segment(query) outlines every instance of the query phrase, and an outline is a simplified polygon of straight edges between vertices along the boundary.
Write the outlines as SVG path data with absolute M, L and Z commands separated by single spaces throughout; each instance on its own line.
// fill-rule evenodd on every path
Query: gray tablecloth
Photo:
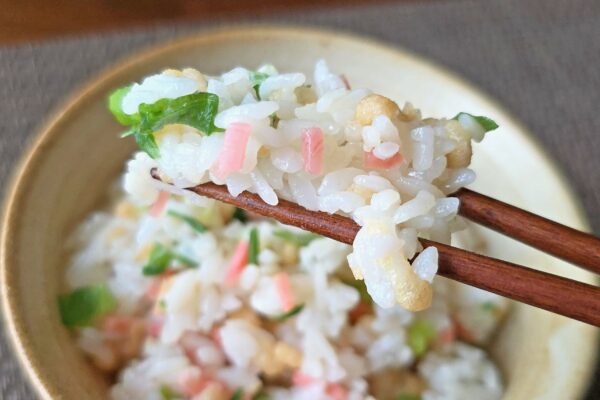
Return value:
M 371 36 L 408 48 L 460 73 L 498 99 L 530 128 L 562 166 L 582 200 L 596 233 L 600 233 L 600 214 L 597 210 L 600 200 L 600 119 L 598 113 L 600 96 L 600 1 L 536 0 L 483 0 L 479 1 L 442 1 L 393 3 L 253 17 L 244 22 L 268 21 L 339 28 Z M 223 19 L 204 23 L 163 26 L 147 29 L 63 39 L 14 47 L 0 47 L 0 188 L 4 188 L 15 161 L 39 124 L 66 94 L 104 67 L 135 50 L 161 40 L 231 22 Z M 27 399 L 35 397 L 14 359 L 0 330 L 0 399 Z M 587 399 L 600 399 L 600 383 L 596 382 Z

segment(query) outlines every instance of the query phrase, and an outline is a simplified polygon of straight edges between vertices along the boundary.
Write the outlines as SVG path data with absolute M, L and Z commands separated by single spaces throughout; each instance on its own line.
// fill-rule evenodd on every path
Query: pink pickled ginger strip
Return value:
M 212 381 L 208 378 L 203 376 L 200 370 L 192 369 L 187 369 L 180 372 L 177 381 L 179 388 L 183 394 L 190 398 L 201 393 Z
M 391 157 L 387 159 L 383 160 L 377 157 L 371 152 L 364 152 L 364 167 L 370 169 L 388 169 L 393 167 L 403 162 L 404 160 L 403 156 L 399 152 L 395 154 Z
M 290 283 L 288 274 L 284 272 L 280 272 L 274 276 L 274 281 L 281 303 L 283 311 L 287 312 L 291 311 L 294 307 L 294 298 Z
M 316 175 L 320 174 L 323 168 L 324 158 L 324 136 L 322 130 L 317 127 L 303 129 L 301 134 L 302 142 L 302 155 L 305 166 L 305 171 L 312 175 Z
M 329 398 L 333 400 L 346 400 L 348 397 L 348 390 L 343 386 L 337 383 L 328 383 L 325 391 Z
M 249 251 L 249 243 L 246 241 L 240 241 L 236 248 L 228 267 L 226 276 L 225 277 L 225 284 L 228 286 L 233 286 L 237 281 L 243 270 L 248 263 Z
M 292 377 L 292 381 L 293 385 L 301 387 L 302 386 L 307 386 L 319 382 L 319 380 L 298 370 L 297 370 L 293 373 Z
M 251 130 L 251 126 L 246 123 L 232 123 L 227 128 L 224 135 L 224 141 L 222 149 L 218 159 L 215 174 L 218 178 L 224 180 L 232 173 L 236 172 L 242 169 L 244 163 L 246 150 Z
M 157 199 L 150 209 L 149 214 L 153 217 L 158 218 L 162 213 L 169 199 L 170 195 L 169 191 L 161 190 L 159 194 Z
M 341 73 L 340 78 L 344 84 L 344 85 L 347 90 L 351 90 L 351 87 L 349 82 L 347 78 L 343 73 L 342 75 Z
M 154 316 L 146 320 L 146 333 L 150 336 L 154 338 L 156 338 L 160 337 L 164 323 L 164 319 Z

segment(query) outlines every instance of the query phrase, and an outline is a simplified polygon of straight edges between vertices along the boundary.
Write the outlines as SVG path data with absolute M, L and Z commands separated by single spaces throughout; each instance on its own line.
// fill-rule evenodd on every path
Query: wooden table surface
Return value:
M 339 7 L 351 7 L 385 1 L 387 0 L 258 0 L 254 1 L 240 0 L 63 0 L 0 0 L 0 44 L 15 44 L 77 34 L 130 28 L 168 21 L 185 21 L 272 15 L 278 12 L 294 10 L 321 9 L 334 6 Z M 400 0 L 404 2 L 413 2 L 418 0 Z

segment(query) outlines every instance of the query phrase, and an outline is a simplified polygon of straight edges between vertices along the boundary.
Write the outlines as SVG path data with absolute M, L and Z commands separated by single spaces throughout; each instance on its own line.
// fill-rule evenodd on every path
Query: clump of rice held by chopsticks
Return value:
M 351 216 L 361 227 L 348 260 L 355 278 L 364 281 L 371 296 L 378 305 L 385 308 L 398 304 L 412 312 L 430 307 L 432 299 L 431 283 L 437 271 L 437 251 L 434 247 L 422 249 L 416 237 L 423 237 L 449 244 L 451 234 L 462 226 L 456 218 L 459 200 L 448 195 L 473 182 L 476 176 L 470 168 L 472 140 L 480 141 L 486 132 L 498 126 L 488 118 L 462 113 L 451 119 L 424 118 L 409 102 L 401 108 L 392 100 L 367 89 L 351 89 L 346 79 L 331 72 L 324 61 L 318 61 L 311 84 L 303 73 L 280 73 L 272 66 L 266 65 L 253 72 L 240 67 L 213 79 L 193 69 L 165 71 L 117 92 L 112 109 L 119 121 L 131 126 L 127 134 L 133 135 L 142 150 L 129 164 L 125 187 L 139 204 L 153 204 L 161 189 L 181 195 L 180 189 L 211 181 L 226 186 L 233 196 L 245 191 L 257 193 L 267 204 L 276 205 L 279 198 L 293 201 L 306 208 Z M 148 171 L 156 167 L 164 180 L 175 188 L 153 182 Z M 408 262 L 419 252 L 413 263 Z

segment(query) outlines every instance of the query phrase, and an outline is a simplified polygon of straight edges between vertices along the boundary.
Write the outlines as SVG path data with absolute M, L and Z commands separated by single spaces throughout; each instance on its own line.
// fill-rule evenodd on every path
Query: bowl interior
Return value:
M 119 127 L 105 109 L 106 96 L 113 88 L 167 67 L 193 66 L 209 74 L 221 72 L 237 65 L 253 68 L 264 62 L 272 62 L 281 70 L 311 72 L 316 59 L 325 58 L 333 69 L 344 73 L 355 87 L 369 87 L 400 102 L 409 100 L 427 115 L 450 116 L 462 111 L 492 116 L 502 127 L 482 144 L 476 146 L 474 164 L 479 176 L 475 189 L 578 228 L 587 228 L 577 202 L 557 171 L 522 127 L 492 101 L 455 76 L 411 54 L 362 39 L 331 32 L 274 28 L 241 28 L 236 30 L 220 31 L 181 40 L 144 53 L 102 75 L 65 104 L 48 124 L 23 163 L 7 201 L 1 242 L 4 308 L 11 337 L 21 360 L 39 393 L 46 398 L 85 399 L 105 398 L 107 383 L 89 366 L 76 348 L 68 331 L 60 324 L 56 303 L 67 256 L 62 249 L 65 236 L 92 210 L 105 200 L 108 187 L 123 168 L 124 162 L 133 149 L 131 141 L 118 139 Z M 501 365 L 507 386 L 506 399 L 576 399 L 584 394 L 596 356 L 597 332 L 589 326 L 517 303 L 491 347 L 492 354 Z M 589 281 L 593 279 L 591 274 L 581 271 L 494 233 L 480 229 L 489 242 L 489 255 Z

